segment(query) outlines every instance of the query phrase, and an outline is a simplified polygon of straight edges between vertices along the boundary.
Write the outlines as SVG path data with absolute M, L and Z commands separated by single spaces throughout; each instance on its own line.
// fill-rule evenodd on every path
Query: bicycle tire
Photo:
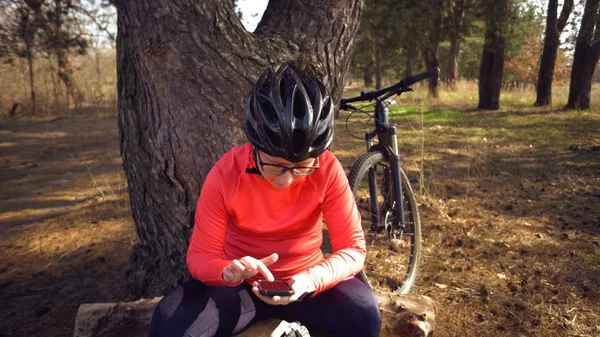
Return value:
M 367 244 L 367 257 L 364 268 L 358 276 L 363 281 L 372 288 L 381 287 L 387 288 L 399 294 L 408 294 L 416 281 L 422 254 L 421 227 L 420 218 L 413 190 L 404 171 L 400 168 L 400 180 L 402 185 L 405 219 L 405 229 L 399 243 L 391 239 L 385 227 L 385 220 L 394 221 L 389 215 L 394 213 L 387 205 L 393 204 L 394 194 L 390 187 L 391 171 L 389 162 L 380 151 L 368 152 L 360 156 L 351 168 L 348 179 L 361 216 Z M 369 169 L 375 169 L 377 179 L 377 185 L 378 223 L 372 228 L 371 198 L 369 194 L 368 183 L 368 175 Z M 403 247 L 405 237 L 409 237 L 409 247 Z M 389 274 L 398 276 L 390 279 Z

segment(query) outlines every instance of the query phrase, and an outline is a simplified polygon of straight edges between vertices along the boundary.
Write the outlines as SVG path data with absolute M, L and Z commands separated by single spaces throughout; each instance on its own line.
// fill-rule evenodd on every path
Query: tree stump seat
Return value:
M 143 337 L 147 334 L 153 310 L 162 297 L 143 299 L 133 302 L 103 303 L 89 303 L 81 304 L 77 313 L 74 336 L 79 337 Z M 403 337 L 422 336 L 433 336 L 435 314 L 432 299 L 426 296 L 416 295 L 398 295 L 374 291 L 382 314 L 382 332 L 380 336 L 399 336 Z M 280 320 L 273 319 L 254 323 L 249 329 L 236 336 L 241 337 L 268 337 L 273 330 L 278 326 Z M 314 334 L 310 335 L 314 337 L 327 337 Z

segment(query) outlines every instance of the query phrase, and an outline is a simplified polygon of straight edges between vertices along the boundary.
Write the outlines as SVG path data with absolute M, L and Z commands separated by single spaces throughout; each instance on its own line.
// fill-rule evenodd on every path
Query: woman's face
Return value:
M 268 181 L 274 188 L 279 189 L 285 189 L 287 188 L 296 182 L 300 181 L 307 176 L 299 176 L 293 175 L 291 171 L 289 170 L 280 175 L 272 174 L 267 173 L 262 170 L 261 165 L 258 165 L 260 171 L 264 179 Z M 312 166 L 314 164 L 316 159 L 312 158 L 306 160 L 301 162 L 295 163 L 291 162 L 279 157 L 273 157 L 261 151 L 258 151 L 259 161 L 263 164 L 272 164 L 284 166 L 289 167 L 308 166 Z

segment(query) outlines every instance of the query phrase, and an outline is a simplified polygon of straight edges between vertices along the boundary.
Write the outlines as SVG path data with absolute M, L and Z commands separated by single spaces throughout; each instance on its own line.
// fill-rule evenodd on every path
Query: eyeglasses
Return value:
M 282 165 L 268 163 L 264 163 L 260 157 L 260 153 L 256 150 L 256 155 L 257 161 L 263 173 L 275 175 L 281 175 L 288 171 L 289 171 L 295 176 L 307 176 L 313 174 L 319 167 L 319 160 L 317 157 L 317 161 L 316 165 L 310 166 L 296 166 L 290 167 Z

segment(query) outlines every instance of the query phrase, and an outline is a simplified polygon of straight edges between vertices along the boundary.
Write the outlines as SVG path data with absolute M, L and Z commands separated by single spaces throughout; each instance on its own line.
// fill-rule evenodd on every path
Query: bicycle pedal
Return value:
M 269 337 L 310 337 L 309 331 L 306 327 L 299 324 L 299 322 L 294 322 L 290 323 L 284 320 L 283 319 Z

